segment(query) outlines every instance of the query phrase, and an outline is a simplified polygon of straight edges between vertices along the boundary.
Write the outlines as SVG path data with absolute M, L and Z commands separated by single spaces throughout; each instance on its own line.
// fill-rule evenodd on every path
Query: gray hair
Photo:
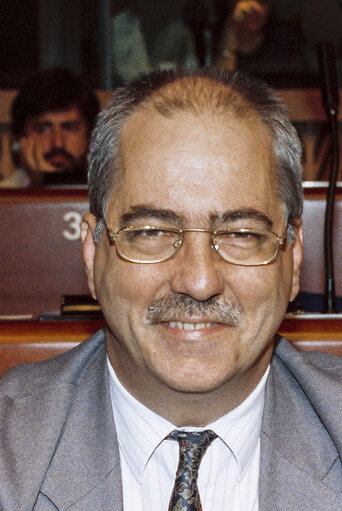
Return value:
M 161 71 L 144 76 L 126 86 L 117 89 L 104 111 L 100 114 L 91 139 L 91 152 L 88 175 L 90 210 L 96 217 L 98 221 L 94 239 L 99 240 L 114 178 L 118 179 L 121 168 L 120 142 L 122 131 L 128 118 L 138 109 L 151 108 L 165 117 L 171 117 L 181 111 L 196 113 L 210 111 L 215 114 L 232 112 L 238 119 L 254 113 L 269 131 L 272 137 L 274 153 L 277 164 L 277 194 L 282 203 L 287 224 L 287 235 L 290 243 L 295 240 L 294 222 L 302 215 L 303 205 L 301 156 L 301 145 L 296 131 L 290 121 L 285 107 L 276 93 L 263 82 L 247 76 L 239 72 L 222 71 L 207 68 L 200 70 Z

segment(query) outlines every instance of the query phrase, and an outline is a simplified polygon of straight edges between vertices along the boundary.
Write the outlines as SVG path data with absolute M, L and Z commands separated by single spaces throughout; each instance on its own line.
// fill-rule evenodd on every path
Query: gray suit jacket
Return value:
M 122 511 L 122 494 L 119 455 L 110 397 L 104 342 L 104 333 L 101 331 L 72 351 L 42 363 L 19 366 L 5 374 L 0 386 L 0 511 L 104 511 Z M 324 354 L 301 355 L 285 341 L 281 340 L 276 348 L 266 388 L 266 398 L 261 438 L 260 497 L 259 511 L 342 511 L 342 470 L 340 458 L 342 450 L 342 359 Z

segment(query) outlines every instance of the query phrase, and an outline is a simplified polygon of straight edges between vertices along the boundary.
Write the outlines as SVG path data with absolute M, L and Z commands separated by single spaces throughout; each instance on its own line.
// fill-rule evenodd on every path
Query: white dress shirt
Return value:
M 268 370 L 256 388 L 242 404 L 213 423 L 203 428 L 188 427 L 178 428 L 146 407 L 129 394 L 119 381 L 111 365 L 108 360 L 113 411 L 118 439 L 122 474 L 124 511 L 156 511 L 167 510 L 175 479 L 179 455 L 178 443 L 173 440 L 163 440 L 173 429 L 183 429 L 187 431 L 213 430 L 218 437 L 209 446 L 201 462 L 198 478 L 198 484 L 203 510 L 208 511 L 228 509 L 232 511 L 258 511 L 258 494 L 260 447 L 260 432 L 264 401 L 264 393 Z

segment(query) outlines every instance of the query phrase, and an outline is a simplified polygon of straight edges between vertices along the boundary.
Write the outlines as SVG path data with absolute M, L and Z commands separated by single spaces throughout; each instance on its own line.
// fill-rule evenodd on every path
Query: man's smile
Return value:
M 199 330 L 211 327 L 217 324 L 215 323 L 209 322 L 195 323 L 176 321 L 171 321 L 167 323 L 171 328 L 175 328 L 175 329 L 192 331 L 193 330 Z

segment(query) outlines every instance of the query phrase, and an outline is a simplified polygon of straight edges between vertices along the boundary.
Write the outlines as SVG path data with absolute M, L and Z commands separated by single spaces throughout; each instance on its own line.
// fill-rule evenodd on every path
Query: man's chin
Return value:
M 51 163 L 54 168 L 54 170 L 52 171 L 46 172 L 46 174 L 54 173 L 69 172 L 74 172 L 75 170 L 73 166 L 61 164 L 58 165 Z
M 67 171 L 71 170 L 75 167 L 75 163 L 66 158 L 62 157 L 55 157 L 48 160 L 47 160 L 54 168 L 56 172 L 63 171 Z

